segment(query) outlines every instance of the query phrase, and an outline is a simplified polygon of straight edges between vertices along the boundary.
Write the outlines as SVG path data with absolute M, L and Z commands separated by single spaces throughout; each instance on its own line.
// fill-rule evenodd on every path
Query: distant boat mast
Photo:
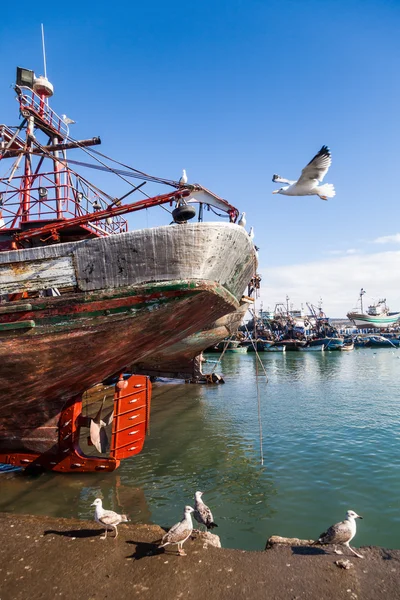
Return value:
M 366 293 L 364 289 L 362 288 L 361 287 L 360 294 L 360 302 L 361 310 L 361 314 L 363 314 L 363 302 L 362 298 L 365 293 Z

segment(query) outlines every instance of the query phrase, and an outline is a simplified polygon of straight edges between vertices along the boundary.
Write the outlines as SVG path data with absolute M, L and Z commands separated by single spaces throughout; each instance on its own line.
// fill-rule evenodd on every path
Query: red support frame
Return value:
M 142 450 L 150 419 L 151 385 L 149 378 L 141 375 L 132 375 L 128 380 L 124 380 L 121 375 L 115 387 L 114 400 L 114 416 L 109 457 L 93 456 L 88 456 L 82 453 L 79 446 L 80 431 L 83 423 L 88 421 L 82 415 L 82 394 L 74 398 L 64 407 L 61 413 L 58 425 L 59 433 L 57 452 L 50 452 L 41 454 L 25 452 L 0 452 L 0 462 L 24 468 L 48 470 L 63 473 L 82 472 L 86 473 L 103 471 L 112 473 L 120 464 L 120 460 L 137 454 Z

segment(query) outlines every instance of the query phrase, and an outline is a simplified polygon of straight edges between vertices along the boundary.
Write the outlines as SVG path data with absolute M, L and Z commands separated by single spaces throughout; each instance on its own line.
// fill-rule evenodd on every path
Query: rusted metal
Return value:
M 40 469 L 66 473 L 77 472 L 95 472 L 104 471 L 109 472 L 115 470 L 121 462 L 112 456 L 107 458 L 86 456 L 79 449 L 79 420 L 82 410 L 82 395 L 72 399 L 61 412 L 58 424 L 58 445 L 50 451 L 41 454 L 28 452 L 11 452 L 1 451 L 0 456 L 0 462 L 31 469 L 35 468 Z
M 119 460 L 138 454 L 142 450 L 146 433 L 148 429 L 150 416 L 151 386 L 149 378 L 141 375 L 135 375 L 124 381 L 121 375 L 116 385 L 116 389 L 114 399 L 114 414 L 110 455 Z
M 40 155 L 46 152 L 51 152 L 67 150 L 77 148 L 88 147 L 101 144 L 101 138 L 97 136 L 87 139 L 74 142 L 62 143 L 48 145 L 42 146 L 39 148 L 34 148 L 31 150 L 31 154 Z M 2 158 L 13 158 L 25 153 L 22 146 L 22 149 L 19 145 L 16 149 L 11 148 L 6 150 L 2 153 Z
M 114 402 L 114 414 L 110 450 L 108 457 L 84 455 L 79 446 L 80 430 L 86 419 L 82 419 L 82 395 L 75 397 L 61 411 L 58 423 L 58 444 L 48 452 L 40 453 L 25 452 L 21 451 L 11 452 L 4 451 L 0 452 L 0 462 L 16 466 L 42 469 L 65 473 L 78 472 L 86 472 L 113 471 L 119 466 L 120 460 L 137 454 L 142 450 L 149 424 L 150 416 L 151 384 L 148 377 L 133 375 L 127 381 L 121 376 L 115 387 Z
M 74 226 L 87 224 L 93 221 L 97 221 L 153 207 L 172 202 L 179 198 L 187 197 L 191 194 L 189 190 L 183 190 L 178 192 L 174 192 L 157 196 L 126 205 L 115 207 L 86 214 L 79 217 L 72 218 L 61 222 L 56 222 L 40 227 L 15 234 L 14 239 L 18 242 L 31 238 L 48 234 L 54 235 L 63 229 L 70 228 Z
M 0 311 L 0 388 L 5 391 L 5 401 L 0 402 L 0 459 L 15 464 L 40 467 L 65 472 L 115 469 L 121 459 L 141 451 L 149 420 L 151 384 L 141 375 L 138 383 L 119 381 L 116 391 L 111 453 L 108 458 L 85 456 L 79 448 L 79 430 L 83 427 L 81 395 L 83 391 L 133 363 L 171 371 L 184 360 L 190 361 L 214 339 L 225 336 L 225 326 L 214 326 L 219 319 L 238 310 L 241 296 L 254 271 L 254 247 L 246 231 L 235 225 L 239 210 L 198 184 L 181 186 L 176 182 L 154 178 L 143 173 L 143 178 L 176 187 L 175 191 L 122 206 L 121 201 L 145 182 L 116 199 L 75 172 L 58 152 L 85 144 L 71 141 L 67 123 L 49 107 L 44 93 L 53 86 L 40 77 L 43 91 L 42 96 L 22 85 L 16 89 L 24 122 L 17 129 L 0 126 L 0 159 L 15 151 L 18 155 L 9 176 L 0 178 L 0 292 L 7 309 Z M 149 228 L 127 233 L 127 222 L 121 215 L 165 204 L 175 206 L 190 203 L 211 206 L 229 215 L 230 223 L 190 223 Z M 38 144 L 40 131 L 50 137 L 43 145 Z M 25 126 L 27 139 L 22 140 L 18 134 Z M 20 159 L 24 158 L 24 167 L 17 176 Z

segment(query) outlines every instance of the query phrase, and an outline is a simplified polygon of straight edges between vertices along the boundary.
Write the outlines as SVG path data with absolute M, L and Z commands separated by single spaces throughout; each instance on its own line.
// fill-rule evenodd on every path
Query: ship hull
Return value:
M 326 350 L 337 350 L 342 347 L 344 343 L 344 338 L 326 337 L 323 338 L 319 338 L 315 339 L 309 341 L 310 347 L 322 347 Z
M 143 359 L 132 365 L 132 373 L 145 373 L 152 376 L 188 379 L 200 378 L 202 373 L 197 360 L 202 351 L 211 349 L 222 340 L 236 333 L 252 301 L 245 297 L 241 301 L 238 309 L 220 318 L 195 334 L 188 336 L 176 343 L 168 345 L 167 351 L 156 349 Z
M 241 296 L 254 271 L 254 248 L 243 228 L 231 224 L 200 223 L 143 230 L 101 239 L 0 253 L 0 279 L 2 292 L 17 293 L 56 288 L 62 293 L 60 297 L 32 298 L 0 305 L 0 388 L 2 392 L 0 403 L 0 451 L 57 452 L 59 417 L 64 407 L 94 384 L 132 364 L 148 361 L 155 351 L 167 361 L 168 348 L 187 347 L 185 340 L 193 339 L 200 331 L 205 347 L 210 344 L 205 333 L 209 329 L 215 339 L 214 322 L 239 309 Z
M 353 321 L 356 326 L 361 329 L 366 328 L 385 328 L 389 327 L 398 321 L 400 317 L 400 311 L 395 313 L 390 313 L 387 315 L 374 316 L 361 313 L 348 313 L 347 318 L 352 321 Z

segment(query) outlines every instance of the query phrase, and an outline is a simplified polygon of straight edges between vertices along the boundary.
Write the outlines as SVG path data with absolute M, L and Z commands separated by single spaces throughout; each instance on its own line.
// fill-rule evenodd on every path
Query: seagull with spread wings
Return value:
M 334 197 L 336 192 L 333 185 L 328 183 L 320 185 L 328 170 L 332 161 L 330 150 L 327 146 L 322 146 L 321 150 L 313 158 L 302 171 L 300 178 L 296 181 L 289 180 L 281 177 L 275 174 L 272 179 L 273 182 L 284 183 L 289 184 L 271 193 L 292 196 L 317 195 L 323 200 L 327 200 Z

